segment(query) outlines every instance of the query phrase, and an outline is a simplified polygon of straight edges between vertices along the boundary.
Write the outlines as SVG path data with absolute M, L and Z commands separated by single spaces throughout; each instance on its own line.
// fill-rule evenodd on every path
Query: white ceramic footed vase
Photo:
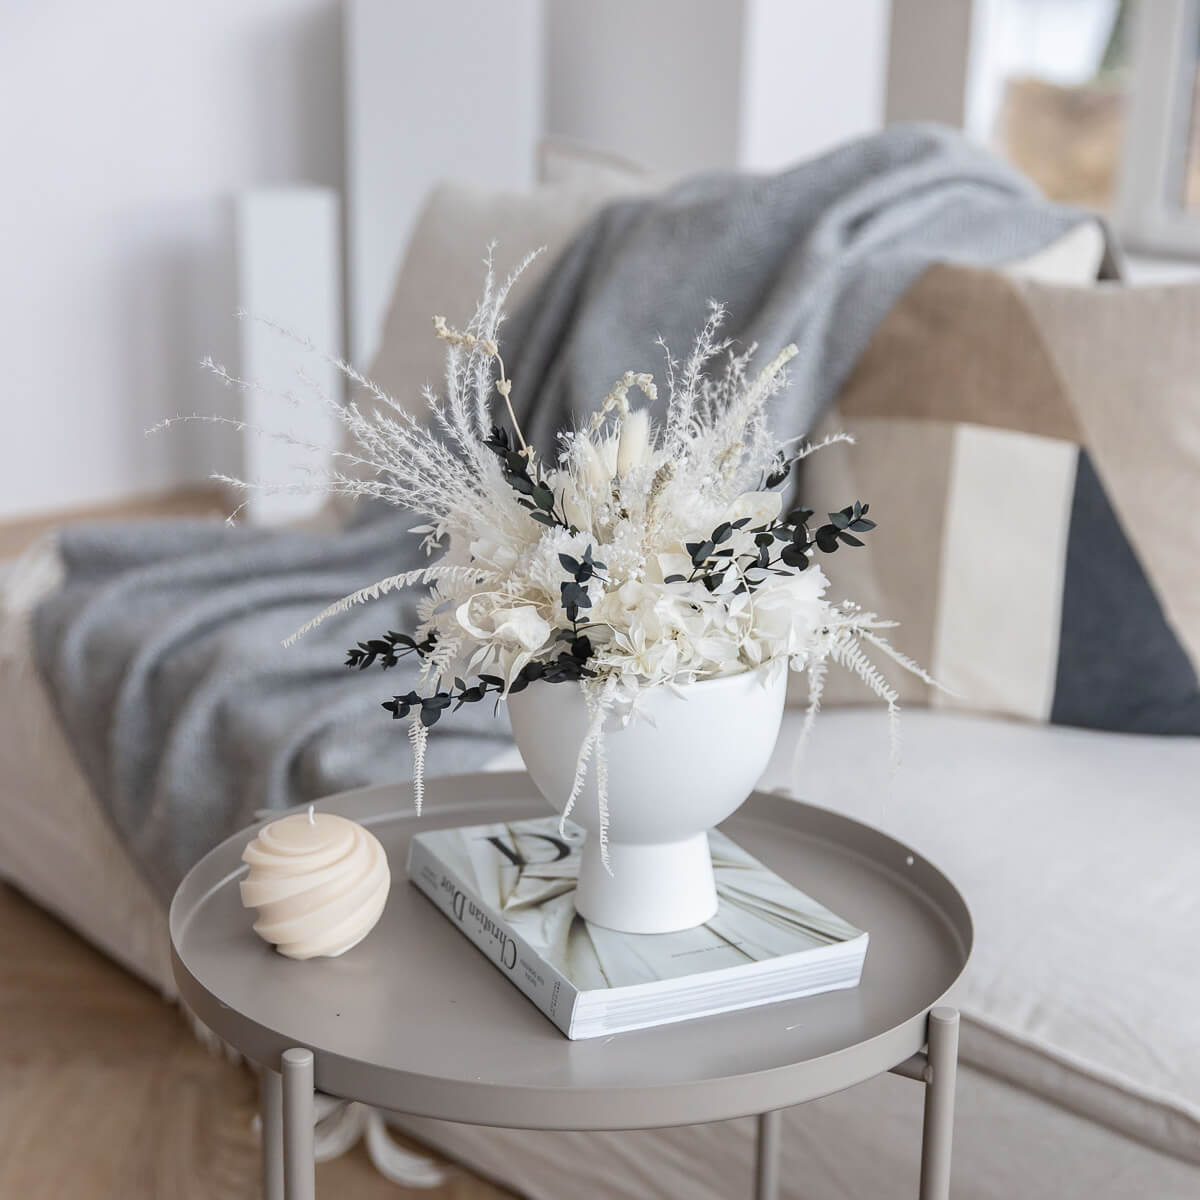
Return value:
M 640 699 L 637 712 L 625 725 L 615 712 L 605 724 L 609 803 L 608 845 L 611 874 L 605 869 L 600 852 L 600 823 L 594 770 L 571 812 L 571 819 L 586 829 L 576 901 L 577 911 L 590 922 L 619 931 L 650 934 L 672 932 L 702 924 L 716 913 L 718 903 L 706 832 L 733 813 L 746 799 L 769 762 L 779 731 L 786 697 L 787 665 L 780 661 L 752 671 L 670 688 L 650 688 Z M 572 787 L 579 750 L 590 722 L 585 700 L 578 685 L 538 683 L 507 699 L 513 730 L 527 769 L 548 802 L 561 813 Z

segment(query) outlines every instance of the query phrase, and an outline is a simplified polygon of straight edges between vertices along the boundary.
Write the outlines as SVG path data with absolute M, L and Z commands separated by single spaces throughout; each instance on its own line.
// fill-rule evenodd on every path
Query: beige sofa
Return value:
M 918 847 L 947 872 L 967 897 L 977 924 L 977 950 L 958 997 L 964 1019 L 953 1194 L 966 1198 L 1152 1197 L 1173 1200 L 1200 1195 L 1200 850 L 1200 741 L 1094 733 L 932 711 L 905 713 L 905 766 L 889 778 L 885 724 L 878 712 L 847 708 L 822 714 L 797 787 L 805 799 L 878 824 Z M 38 597 L 57 584 L 52 538 L 8 571 L 0 606 L 0 873 L 167 996 L 173 996 L 163 912 L 115 838 L 69 752 L 32 661 L 28 620 Z M 750 1178 L 751 1138 L 746 1122 L 650 1133 L 593 1135 L 512 1133 L 397 1118 L 412 1131 L 531 1197 L 714 1197 L 742 1194 Z M 888 1077 L 788 1113 L 783 1194 L 811 1199 L 914 1195 L 919 1139 L 920 1091 L 903 1079 Z M 455 280 L 475 282 L 462 259 L 494 229 L 498 211 L 487 197 L 446 188 L 432 197 L 400 274 L 378 372 L 396 392 L 431 374 L 423 347 L 403 341 L 402 319 L 416 304 L 456 312 Z M 558 241 L 612 189 L 592 185 L 595 195 L 539 199 Z M 792 712 L 764 787 L 792 787 L 789 762 L 800 714 Z M 1081 245 L 1047 269 L 1080 271 Z M 524 241 L 538 240 L 537 222 L 521 207 Z

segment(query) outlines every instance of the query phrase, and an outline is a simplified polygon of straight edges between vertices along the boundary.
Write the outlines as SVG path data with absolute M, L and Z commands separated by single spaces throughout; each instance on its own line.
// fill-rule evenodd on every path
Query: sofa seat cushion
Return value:
M 1092 732 L 941 712 L 909 710 L 902 715 L 903 763 L 889 776 L 886 720 L 878 710 L 844 709 L 821 713 L 795 777 L 797 795 L 888 830 L 921 851 L 945 871 L 967 898 L 976 926 L 975 952 L 955 999 L 964 1013 L 963 1057 L 977 1066 L 1161 1149 L 1200 1163 L 1200 739 Z M 790 712 L 764 787 L 791 788 L 791 760 L 800 714 Z

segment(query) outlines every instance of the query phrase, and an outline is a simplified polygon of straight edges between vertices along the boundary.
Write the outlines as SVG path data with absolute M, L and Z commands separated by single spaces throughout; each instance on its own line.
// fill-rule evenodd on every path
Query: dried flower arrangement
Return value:
M 506 297 L 521 268 L 498 286 L 489 261 L 484 295 L 471 321 L 461 331 L 434 317 L 435 334 L 447 343 L 446 396 L 424 391 L 430 419 L 422 422 L 343 361 L 335 364 L 381 406 L 367 413 L 354 403 L 333 407 L 354 441 L 319 487 L 335 494 L 374 497 L 425 515 L 427 523 L 414 528 L 433 560 L 428 566 L 376 581 L 330 606 L 290 637 L 289 643 L 336 613 L 399 588 L 428 587 L 419 605 L 419 627 L 410 632 L 389 631 L 349 649 L 346 666 L 389 668 L 410 655 L 421 661 L 420 687 L 383 702 L 394 719 L 406 719 L 414 756 L 414 799 L 421 806 L 428 732 L 444 714 L 491 696 L 497 700 L 535 684 L 571 684 L 585 690 L 591 717 L 567 810 L 579 794 L 611 713 L 630 720 L 644 690 L 715 678 L 782 661 L 809 677 L 805 737 L 818 710 L 828 663 L 852 670 L 885 703 L 896 727 L 897 695 L 868 655 L 868 646 L 933 685 L 923 669 L 892 646 L 879 631 L 895 624 L 846 601 L 833 603 L 817 556 L 861 545 L 875 523 L 858 500 L 815 524 L 812 508 L 785 507 L 783 494 L 795 464 L 842 434 L 815 445 L 775 441 L 768 426 L 767 403 L 783 384 L 791 345 L 753 376 L 748 371 L 754 347 L 738 353 L 719 335 L 725 312 L 714 304 L 686 362 L 665 355 L 666 413 L 658 425 L 629 399 L 635 388 L 652 404 L 658 397 L 653 375 L 626 372 L 581 427 L 561 432 L 558 459 L 546 462 L 527 444 L 515 414 L 498 335 Z M 493 401 L 501 398 L 508 423 L 493 424 Z M 225 382 L 247 386 L 210 362 Z M 603 772 L 597 772 L 601 806 L 605 805 Z

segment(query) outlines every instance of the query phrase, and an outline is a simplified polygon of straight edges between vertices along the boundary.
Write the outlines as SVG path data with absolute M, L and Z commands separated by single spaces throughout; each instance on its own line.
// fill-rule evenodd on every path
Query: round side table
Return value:
M 920 1199 L 947 1200 L 949 1185 L 959 1013 L 939 1004 L 966 966 L 974 936 L 969 911 L 956 889 L 930 862 L 885 834 L 830 811 L 757 792 L 721 829 L 768 865 L 871 935 L 860 987 L 589 1041 L 569 1041 L 404 878 L 409 838 L 418 830 L 546 815 L 546 806 L 525 774 L 470 775 L 432 780 L 423 816 L 415 818 L 407 786 L 371 788 L 330 797 L 319 805 L 369 825 L 387 851 L 395 877 L 383 919 L 364 942 L 339 958 L 297 962 L 281 957 L 255 935 L 238 895 L 242 851 L 259 827 L 235 835 L 207 855 L 182 882 L 169 911 L 174 970 L 181 994 L 201 1021 L 263 1070 L 264 1190 L 269 1200 L 311 1200 L 315 1191 L 312 1150 L 314 1089 L 391 1111 L 466 1123 L 537 1129 L 605 1130 L 664 1127 L 758 1115 L 757 1200 L 777 1198 L 780 1109 L 836 1092 L 890 1070 L 925 1084 Z

